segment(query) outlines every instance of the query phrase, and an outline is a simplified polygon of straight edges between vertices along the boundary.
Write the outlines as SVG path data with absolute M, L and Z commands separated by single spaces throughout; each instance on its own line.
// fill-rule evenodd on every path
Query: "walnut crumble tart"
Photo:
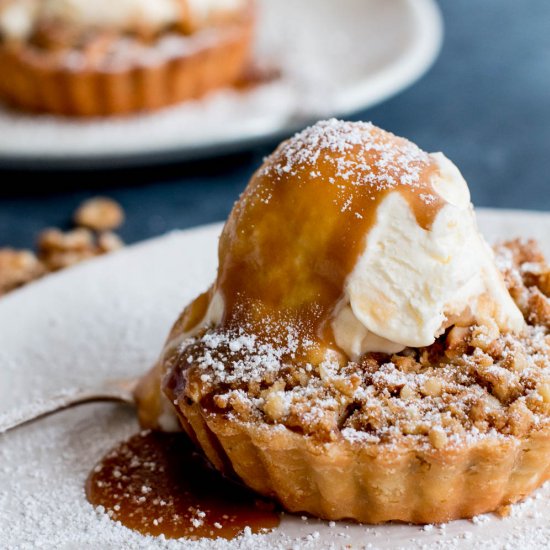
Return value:
M 287 509 L 329 519 L 348 518 L 371 523 L 390 521 L 433 523 L 474 516 L 520 500 L 550 477 L 550 268 L 534 242 L 517 240 L 499 245 L 493 253 L 465 218 L 474 216 L 469 201 L 460 203 L 458 192 L 465 184 L 438 156 L 427 155 L 408 142 L 365 124 L 328 121 L 303 132 L 281 146 L 256 174 L 231 215 L 220 240 L 220 267 L 215 285 L 187 307 L 172 330 L 158 364 L 143 380 L 138 392 L 142 424 L 169 430 L 174 410 L 181 425 L 218 470 L 237 477 L 258 492 L 276 498 Z M 446 251 L 437 237 L 438 263 L 430 266 L 419 309 L 409 308 L 414 296 L 400 306 L 420 320 L 425 303 L 436 303 L 445 313 L 427 345 L 407 344 L 421 333 L 392 332 L 394 319 L 403 314 L 402 327 L 410 320 L 400 309 L 386 316 L 385 305 L 397 300 L 380 279 L 385 301 L 377 301 L 373 323 L 368 317 L 370 301 L 354 301 L 350 272 L 366 258 L 380 234 L 380 245 L 369 266 L 370 285 L 376 277 L 380 255 L 390 256 L 395 234 L 408 221 L 423 228 L 418 240 L 448 231 L 464 235 L 470 251 L 477 245 L 488 260 L 484 273 L 474 285 L 478 261 L 466 278 L 444 271 L 444 281 L 456 276 L 452 289 L 441 287 L 444 298 L 437 302 L 438 269 L 448 269 L 459 241 Z M 434 255 L 429 242 L 415 252 L 415 264 L 401 262 L 401 272 L 390 280 L 408 283 Z M 405 197 L 412 215 L 400 214 L 399 224 L 392 225 L 399 207 L 394 195 Z M 341 336 L 342 328 L 334 322 L 340 317 L 347 319 L 344 332 L 347 337 L 361 329 L 357 347 Z M 367 236 L 366 253 L 355 247 L 359 235 Z M 348 306 L 357 319 L 339 315 Z M 456 270 L 468 261 L 461 251 Z M 318 226 L 308 226 L 310 211 Z M 387 214 L 391 223 L 381 231 Z
M 249 59 L 255 22 L 253 0 L 94 0 L 1 0 L 0 5 L 0 98 L 15 107 L 28 111 L 83 117 L 122 115 L 158 109 L 200 97 L 214 90 L 233 86 L 240 78 Z

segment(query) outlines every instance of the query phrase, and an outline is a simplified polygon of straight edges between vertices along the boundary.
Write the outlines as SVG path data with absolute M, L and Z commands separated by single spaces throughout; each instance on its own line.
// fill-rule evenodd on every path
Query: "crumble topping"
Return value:
M 495 323 L 489 319 L 482 325 L 450 327 L 431 347 L 408 349 L 394 355 L 367 353 L 356 362 L 349 361 L 339 351 L 323 349 L 319 344 L 301 338 L 299 328 L 289 326 L 269 333 L 269 340 L 248 332 L 246 324 L 231 330 L 211 329 L 183 343 L 168 372 L 166 391 L 175 399 L 188 399 L 240 421 L 279 424 L 322 441 L 330 441 L 343 437 L 349 440 L 389 444 L 398 442 L 442 448 L 465 440 L 486 437 L 522 436 L 533 430 L 547 426 L 550 421 L 550 268 L 534 242 L 517 240 L 496 246 L 497 262 L 512 296 L 528 323 L 522 334 L 500 333 Z

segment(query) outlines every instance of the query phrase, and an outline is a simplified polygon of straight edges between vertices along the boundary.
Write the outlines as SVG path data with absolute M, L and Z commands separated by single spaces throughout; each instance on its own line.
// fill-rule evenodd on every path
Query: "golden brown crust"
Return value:
M 99 52 L 82 52 L 74 50 L 51 51 L 38 49 L 33 45 L 0 43 L 0 97 L 12 105 L 23 110 L 84 117 L 122 115 L 142 111 L 150 111 L 199 97 L 211 91 L 234 84 L 242 73 L 248 59 L 253 32 L 254 18 L 250 8 L 239 20 L 226 25 L 200 31 L 191 36 L 173 35 L 174 41 L 187 41 L 181 51 L 165 52 L 161 42 L 171 37 L 165 36 L 150 44 L 143 44 L 120 37 Z M 108 60 L 113 46 L 116 50 L 126 48 L 139 48 L 136 52 L 127 58 L 123 55 L 120 63 L 109 67 Z M 203 33 L 210 33 L 206 40 Z
M 417 449 L 402 445 L 368 444 L 341 439 L 333 442 L 321 444 L 281 426 L 228 421 L 223 415 L 207 413 L 198 405 L 184 405 L 181 411 L 210 461 L 219 469 L 235 473 L 249 486 L 261 494 L 275 498 L 290 512 L 305 512 L 328 520 L 351 519 L 366 523 L 397 521 L 416 523 L 442 523 L 455 519 L 472 517 L 521 500 L 550 478 L 550 427 L 532 432 L 527 437 L 485 439 L 443 449 Z

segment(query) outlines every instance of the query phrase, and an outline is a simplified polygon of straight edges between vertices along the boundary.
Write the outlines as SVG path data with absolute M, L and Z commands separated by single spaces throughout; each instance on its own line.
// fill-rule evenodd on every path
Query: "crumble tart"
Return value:
M 159 362 L 142 382 L 138 391 L 140 419 L 145 426 L 174 429 L 174 410 L 181 425 L 218 470 L 237 477 L 259 493 L 276 498 L 288 511 L 308 513 L 326 519 L 350 519 L 370 523 L 393 521 L 433 523 L 476 516 L 522 499 L 550 477 L 550 269 L 534 243 L 518 241 L 501 244 L 494 255 L 477 231 L 467 188 L 456 167 L 441 156 L 426 154 L 411 143 L 368 124 L 333 121 L 318 124 L 282 144 L 255 175 L 232 212 L 220 239 L 218 276 L 212 288 L 187 307 L 173 328 Z
M 0 97 L 17 108 L 29 111 L 84 117 L 118 115 L 154 110 L 202 96 L 212 90 L 233 85 L 240 77 L 249 58 L 254 25 L 253 0 L 125 0 L 114 4 L 106 0 L 90 4 L 82 0 L 1 0 L 0 5 Z

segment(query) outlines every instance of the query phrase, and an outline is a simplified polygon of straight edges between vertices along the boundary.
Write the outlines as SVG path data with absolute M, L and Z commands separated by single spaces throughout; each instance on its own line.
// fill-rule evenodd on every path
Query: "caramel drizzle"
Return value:
M 103 458 L 90 474 L 86 486 L 87 499 L 95 506 L 102 506 L 109 517 L 142 534 L 156 536 L 163 535 L 167 538 L 234 538 L 248 527 L 254 533 L 270 531 L 279 525 L 280 517 L 273 503 L 259 497 L 244 487 L 224 478 L 210 466 L 195 449 L 186 434 L 146 432 L 136 435 L 116 447 Z
M 266 334 L 282 323 L 299 329 L 301 336 L 334 348 L 334 339 L 330 325 L 335 308 L 343 296 L 345 282 L 365 247 L 369 232 L 376 222 L 378 206 L 390 193 L 397 192 L 406 199 L 419 225 L 429 231 L 444 202 L 430 183 L 437 167 L 431 157 L 406 140 L 369 125 L 330 122 L 318 125 L 282 144 L 255 175 L 231 214 L 220 239 L 217 290 L 221 291 L 225 302 L 225 313 L 222 325 L 226 328 L 251 327 L 255 334 Z

